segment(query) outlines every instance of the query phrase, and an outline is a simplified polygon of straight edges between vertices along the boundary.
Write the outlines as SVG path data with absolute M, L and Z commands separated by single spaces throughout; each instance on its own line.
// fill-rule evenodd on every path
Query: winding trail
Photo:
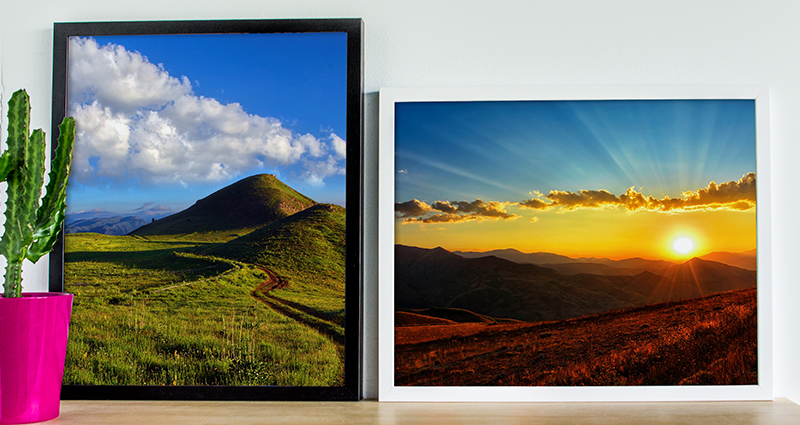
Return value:
M 288 280 L 281 277 L 276 274 L 270 270 L 263 268 L 258 267 L 261 271 L 268 275 L 269 279 L 261 283 L 255 290 L 261 292 L 265 294 L 273 290 L 279 289 L 286 288 L 289 284 Z
M 279 276 L 270 270 L 259 267 L 260 270 L 267 274 L 268 279 L 251 291 L 251 296 L 268 307 L 296 321 L 312 328 L 336 342 L 340 344 L 344 344 L 344 334 L 342 328 L 319 316 L 319 313 L 307 307 L 278 298 L 268 293 L 274 290 L 285 288 L 289 286 L 289 282 L 286 278 Z

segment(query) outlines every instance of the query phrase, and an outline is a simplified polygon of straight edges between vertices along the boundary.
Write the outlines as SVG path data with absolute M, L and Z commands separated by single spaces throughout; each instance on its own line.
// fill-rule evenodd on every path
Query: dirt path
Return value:
M 287 287 L 289 284 L 288 280 L 279 276 L 270 270 L 262 268 L 258 268 L 263 272 L 268 275 L 269 279 L 261 283 L 255 290 L 265 294 L 273 290 L 280 289 Z
M 280 299 L 270 294 L 271 291 L 288 287 L 289 283 L 288 279 L 279 276 L 270 270 L 263 268 L 258 268 L 268 275 L 268 279 L 262 283 L 251 292 L 251 296 L 258 301 L 270 308 L 288 317 L 314 329 L 327 336 L 337 343 L 344 344 L 344 335 L 342 329 L 338 326 L 321 317 L 318 317 L 318 313 L 308 307 Z

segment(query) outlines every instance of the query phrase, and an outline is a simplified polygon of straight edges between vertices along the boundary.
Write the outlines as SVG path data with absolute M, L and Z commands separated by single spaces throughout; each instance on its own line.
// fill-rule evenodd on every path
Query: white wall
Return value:
M 376 398 L 376 335 L 377 271 L 376 267 L 377 91 L 382 86 L 490 85 L 770 84 L 772 149 L 774 341 L 775 395 L 800 401 L 800 332 L 794 325 L 800 322 L 800 291 L 793 269 L 800 229 L 793 218 L 800 202 L 780 194 L 791 190 L 793 179 L 799 179 L 800 97 L 800 2 L 773 0 L 762 1 L 722 0 L 417 0 L 396 1 L 382 0 L 233 0 L 218 2 L 199 2 L 195 0 L 0 0 L 0 88 L 3 105 L 14 90 L 25 86 L 33 98 L 33 126 L 49 129 L 51 85 L 52 22 L 129 20 L 290 18 L 297 17 L 362 17 L 365 22 L 366 153 L 367 255 L 365 290 L 365 396 Z M 46 276 L 46 260 L 26 270 L 26 283 Z

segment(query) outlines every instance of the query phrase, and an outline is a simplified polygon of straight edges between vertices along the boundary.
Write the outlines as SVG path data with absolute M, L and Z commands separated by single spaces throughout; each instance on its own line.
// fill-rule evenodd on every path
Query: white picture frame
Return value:
M 769 86 L 753 86 L 598 86 L 576 87 L 495 87 L 381 88 L 379 97 L 380 113 L 379 135 L 380 139 L 379 168 L 379 313 L 378 317 L 379 371 L 379 401 L 484 402 L 569 402 L 743 400 L 773 400 L 771 282 L 771 235 L 769 147 Z M 395 203 L 406 200 L 395 199 L 396 182 L 395 151 L 395 106 L 405 102 L 551 101 L 596 100 L 650 100 L 683 99 L 751 99 L 755 102 L 756 165 L 758 175 L 757 196 L 757 251 L 758 383 L 754 385 L 623 386 L 440 386 L 395 386 L 395 326 L 395 230 L 396 222 Z

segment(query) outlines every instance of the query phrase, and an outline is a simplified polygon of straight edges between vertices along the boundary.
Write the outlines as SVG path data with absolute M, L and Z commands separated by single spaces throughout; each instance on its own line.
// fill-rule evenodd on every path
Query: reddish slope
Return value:
M 712 295 L 699 299 L 655 305 L 562 321 L 504 325 L 467 324 L 403 327 L 396 327 L 395 378 L 396 385 L 426 386 L 430 385 L 461 386 L 490 385 L 534 386 L 553 385 L 748 385 L 757 383 L 756 289 L 752 288 Z

